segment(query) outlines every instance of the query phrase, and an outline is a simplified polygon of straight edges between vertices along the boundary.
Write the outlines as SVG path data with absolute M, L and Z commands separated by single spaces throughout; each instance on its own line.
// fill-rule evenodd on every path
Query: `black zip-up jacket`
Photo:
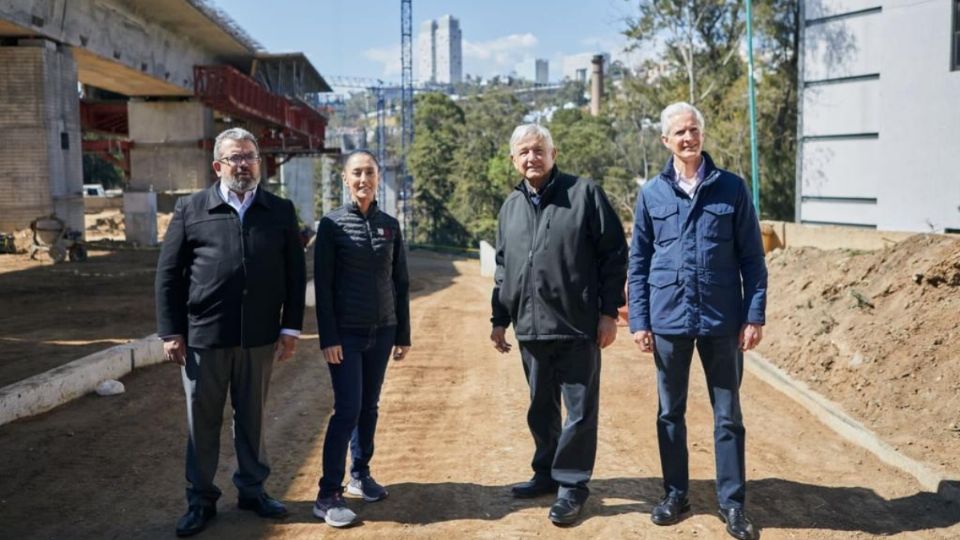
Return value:
M 622 225 L 601 187 L 591 180 L 561 173 L 555 166 L 540 198 L 539 205 L 534 205 L 525 183 L 521 182 L 505 201 L 499 213 L 496 255 L 495 284 L 492 297 L 492 326 L 507 326 L 513 322 L 517 340 L 596 339 L 597 327 L 601 313 L 617 318 L 617 309 L 625 304 L 624 291 L 627 261 L 627 248 Z
M 218 182 L 209 188 L 178 200 L 159 255 L 155 282 L 158 336 L 186 335 L 188 346 L 203 349 L 238 347 L 251 348 L 276 343 L 281 328 L 301 330 L 305 299 L 305 263 L 293 204 L 259 187 L 241 223 L 236 211 L 222 199 Z
M 365 217 L 354 201 L 325 215 L 320 221 L 315 246 L 315 265 L 314 269 L 316 308 L 320 343 L 322 348 L 340 344 L 339 328 L 373 328 L 392 325 L 398 326 L 394 345 L 407 346 L 411 345 L 409 310 L 409 283 L 403 242 L 398 220 L 378 209 L 374 201 Z

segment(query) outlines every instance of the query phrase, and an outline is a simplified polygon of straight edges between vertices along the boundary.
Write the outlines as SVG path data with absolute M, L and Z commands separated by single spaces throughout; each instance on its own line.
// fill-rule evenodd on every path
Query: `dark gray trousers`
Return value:
M 584 501 L 589 493 L 587 485 L 591 477 L 596 455 L 599 400 L 600 350 L 594 341 L 581 340 L 521 341 L 519 345 L 531 398 L 527 421 L 536 446 L 532 466 L 536 478 L 545 480 L 551 478 L 560 485 L 558 496 Z M 561 429 L 561 398 L 567 410 L 567 417 Z
M 190 506 L 214 506 L 221 493 L 214 482 L 220 450 L 220 436 L 225 400 L 229 389 L 233 413 L 233 435 L 238 467 L 232 478 L 241 498 L 254 498 L 263 492 L 263 484 L 270 472 L 263 436 L 262 422 L 273 363 L 274 344 L 254 348 L 188 349 L 185 366 L 180 369 L 186 398 L 189 433 L 186 461 L 187 499 Z

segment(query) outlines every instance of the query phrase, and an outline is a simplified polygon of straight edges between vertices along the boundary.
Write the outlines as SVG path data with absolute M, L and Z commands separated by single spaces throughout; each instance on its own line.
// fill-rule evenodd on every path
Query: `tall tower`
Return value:
M 435 83 L 437 78 L 436 67 L 436 41 L 437 23 L 432 20 L 426 20 L 421 24 L 418 37 L 417 48 L 417 55 L 418 79 L 423 83 Z
M 462 38 L 459 20 L 451 15 L 445 15 L 436 21 L 435 56 L 435 70 L 436 82 L 442 84 L 462 83 Z

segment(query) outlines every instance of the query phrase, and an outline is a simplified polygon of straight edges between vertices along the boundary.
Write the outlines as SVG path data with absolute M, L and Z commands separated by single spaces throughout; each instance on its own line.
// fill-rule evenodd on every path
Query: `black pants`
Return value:
M 551 478 L 560 485 L 559 496 L 584 501 L 589 493 L 587 484 L 591 477 L 596 455 L 599 400 L 600 351 L 594 341 L 584 340 L 523 341 L 519 343 L 524 369 L 530 390 L 531 401 L 527 417 L 529 427 L 535 443 L 535 452 L 532 462 L 535 477 L 544 480 Z M 561 429 L 561 397 L 567 410 L 567 417 Z
M 187 402 L 189 437 L 186 462 L 187 498 L 189 506 L 214 506 L 222 493 L 214 483 L 220 452 L 220 434 L 226 397 L 229 390 L 233 412 L 233 433 L 238 467 L 232 479 L 241 497 L 254 498 L 263 492 L 263 484 L 270 472 L 263 436 L 263 418 L 273 363 L 274 344 L 250 349 L 239 348 L 211 349 L 188 349 L 185 366 L 181 367 L 182 379 Z

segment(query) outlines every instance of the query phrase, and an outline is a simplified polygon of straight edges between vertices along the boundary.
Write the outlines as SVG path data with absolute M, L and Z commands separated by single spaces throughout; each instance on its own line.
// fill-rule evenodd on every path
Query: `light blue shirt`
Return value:
M 237 194 L 226 187 L 223 181 L 219 181 L 219 192 L 223 200 L 237 212 L 240 220 L 242 222 L 245 214 L 252 204 L 255 198 L 258 186 L 246 193 L 242 203 Z

